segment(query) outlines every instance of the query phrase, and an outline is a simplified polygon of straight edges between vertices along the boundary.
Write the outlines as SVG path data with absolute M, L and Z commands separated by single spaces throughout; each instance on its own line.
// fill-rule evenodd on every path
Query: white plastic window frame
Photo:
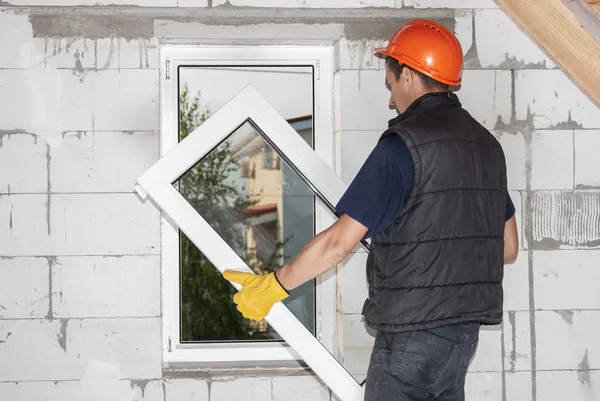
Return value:
M 161 129 L 160 152 L 162 157 L 178 144 L 179 66 L 230 66 L 259 65 L 296 66 L 301 65 L 313 67 L 314 93 L 313 97 L 314 105 L 313 125 L 314 135 L 314 150 L 329 167 L 333 166 L 333 46 L 210 46 L 164 45 L 161 49 Z M 282 366 L 300 359 L 287 344 L 279 342 L 199 343 L 181 343 L 179 307 L 180 294 L 179 261 L 179 228 L 163 217 L 161 224 L 161 264 L 162 280 L 163 360 L 164 364 L 193 363 L 231 367 L 271 363 Z M 316 280 L 316 337 L 332 354 L 337 349 L 336 322 L 336 276 L 333 271 Z M 320 232 L 332 224 L 334 219 L 326 208 L 317 200 L 315 207 L 315 233 Z
M 346 190 L 346 186 L 325 161 L 317 154 L 252 86 L 248 86 L 214 114 L 186 138 L 166 152 L 159 160 L 137 179 L 136 191 L 145 200 L 148 196 L 170 221 L 169 225 L 180 228 L 221 272 L 227 269 L 253 272 L 237 254 L 184 198 L 172 184 L 182 175 L 244 123 L 250 120 L 264 137 L 288 162 L 320 198 L 330 205 L 335 204 Z M 306 363 L 342 401 L 358 401 L 363 399 L 363 389 L 358 383 L 324 346 L 280 301 L 273 307 L 265 319 L 286 342 L 275 344 L 267 350 L 262 347 L 247 348 L 246 342 L 226 352 L 210 347 L 201 349 L 189 348 L 190 344 L 169 345 L 164 362 L 189 361 L 190 351 L 211 356 L 214 362 L 223 363 L 233 356 L 238 360 L 241 351 L 252 356 L 251 360 L 258 361 L 286 356 Z M 178 307 L 163 299 L 164 308 L 171 307 L 176 311 Z M 171 278 L 178 285 L 177 275 L 170 274 Z M 242 288 L 235 283 L 236 289 Z

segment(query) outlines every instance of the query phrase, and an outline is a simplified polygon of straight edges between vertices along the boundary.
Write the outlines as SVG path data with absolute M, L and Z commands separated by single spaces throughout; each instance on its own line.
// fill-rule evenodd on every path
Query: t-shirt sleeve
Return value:
M 336 207 L 338 217 L 345 214 L 367 227 L 366 239 L 386 229 L 394 222 L 409 196 L 412 183 L 413 169 L 412 160 L 409 150 L 401 138 L 395 135 L 391 135 L 382 139 L 373 150 L 340 200 Z
M 506 214 L 505 221 L 507 221 L 511 219 L 514 216 L 515 212 L 515 207 L 513 202 L 510 196 L 507 191 L 507 197 Z

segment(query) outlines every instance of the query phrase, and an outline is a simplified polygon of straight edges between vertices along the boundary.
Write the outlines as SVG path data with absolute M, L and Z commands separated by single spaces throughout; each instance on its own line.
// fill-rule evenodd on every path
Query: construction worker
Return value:
M 298 255 L 275 274 L 257 275 L 231 271 L 225 272 L 225 278 L 244 286 L 233 298 L 244 317 L 261 320 L 267 315 L 273 304 L 286 298 L 291 290 L 342 262 L 363 238 L 372 238 L 366 268 L 369 292 L 362 311 L 366 324 L 377 332 L 366 380 L 365 401 L 422 400 L 451 401 L 464 400 L 464 384 L 467 369 L 477 347 L 480 325 L 500 325 L 503 313 L 503 264 L 516 258 L 518 246 L 514 206 L 508 194 L 504 152 L 496 139 L 461 107 L 459 99 L 451 90 L 462 83 L 463 53 L 458 39 L 445 27 L 432 21 L 414 20 L 401 27 L 391 39 L 387 47 L 374 50 L 386 63 L 385 84 L 390 92 L 389 106 L 400 114 L 393 119 L 336 207 L 339 218 L 333 225 L 313 238 Z

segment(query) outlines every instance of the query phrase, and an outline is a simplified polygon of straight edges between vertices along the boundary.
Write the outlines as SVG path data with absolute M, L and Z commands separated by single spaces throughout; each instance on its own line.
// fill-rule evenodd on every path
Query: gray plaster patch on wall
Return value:
M 187 8 L 157 8 L 107 6 L 103 7 L 41 7 L 30 10 L 29 18 L 32 25 L 34 37 L 84 37 L 90 39 L 117 37 L 129 39 L 150 38 L 155 36 L 154 23 L 158 20 L 186 23 L 198 23 L 215 26 L 249 26 L 263 24 L 345 24 L 345 34 L 350 40 L 361 39 L 388 39 L 406 21 L 417 18 L 425 18 L 434 19 L 454 31 L 455 21 L 453 10 L 379 9 L 375 8 L 351 9 L 278 9 L 275 14 L 272 8 L 239 7 Z
M 481 65 L 479 59 L 477 46 L 476 41 L 476 31 L 475 14 L 476 13 L 472 12 L 472 41 L 471 46 L 466 53 L 464 57 L 464 69 L 481 69 Z
M 31 133 L 21 129 L 11 130 L 4 130 L 0 129 L 0 147 L 4 146 L 3 145 L 3 140 L 5 136 L 9 139 L 14 135 L 25 135 L 33 137 L 34 139 L 35 144 L 37 144 L 37 135 L 33 133 Z
M 46 208 L 47 228 L 48 236 L 52 235 L 51 234 L 51 218 L 50 214 L 51 208 L 51 171 L 50 173 L 51 165 L 51 147 L 48 142 L 46 145 L 46 157 L 47 179 L 47 191 Z
M 144 15 L 136 16 L 115 14 L 113 15 L 70 15 L 30 15 L 29 18 L 32 26 L 34 37 L 84 37 L 90 39 L 96 39 L 116 36 L 128 39 L 149 38 L 153 37 L 153 23 L 154 17 Z
M 349 40 L 367 40 L 384 39 L 389 40 L 394 33 L 398 30 L 398 28 L 410 20 L 410 19 L 399 18 L 378 18 L 377 23 L 373 23 L 372 21 L 348 22 L 345 23 L 344 33 L 344 37 Z M 453 33 L 455 29 L 455 18 L 439 18 L 435 20 L 446 27 Z
M 571 110 L 570 109 L 568 113 L 568 117 L 567 121 L 560 122 L 556 124 L 553 128 L 554 129 L 571 130 L 584 129 L 583 125 L 572 119 Z
M 48 262 L 49 272 L 49 281 L 48 279 L 49 287 L 48 293 L 49 301 L 49 307 L 48 312 L 46 316 L 46 318 L 50 320 L 53 319 L 53 282 L 52 278 L 53 276 L 53 266 L 56 261 L 57 257 L 55 256 L 47 256 L 46 258 Z
M 510 57 L 507 55 L 505 55 L 505 60 L 496 66 L 491 66 L 488 68 L 499 69 L 509 69 L 513 70 L 517 69 L 521 70 L 522 69 L 547 69 L 546 62 L 545 60 L 537 63 L 527 63 L 522 60 L 518 60 L 514 57 Z
M 533 249 L 543 250 L 558 249 L 565 246 L 576 247 L 600 247 L 600 191 L 540 191 L 532 193 L 533 239 Z
M 509 356 L 510 360 L 510 371 L 514 373 L 516 366 L 516 355 L 517 357 L 516 348 L 516 326 L 515 311 L 509 311 L 508 314 L 509 320 L 511 327 L 511 334 L 512 348 Z
M 570 325 L 574 324 L 573 323 L 573 318 L 574 312 L 569 310 L 558 310 L 554 312 L 558 314 L 559 314 L 563 320 L 564 320 Z
M 581 362 L 578 366 L 578 379 L 580 383 L 590 385 L 589 363 L 588 354 L 588 349 L 586 349 L 584 356 Z
M 131 383 L 132 390 L 136 388 L 137 387 L 139 387 L 141 391 L 141 394 L 142 398 L 145 398 L 145 391 L 147 386 L 149 382 L 154 381 L 152 380 L 132 380 Z
M 66 352 L 67 331 L 68 321 L 67 319 L 61 319 L 61 326 L 60 330 L 58 334 L 58 342 L 61 348 Z
M 5 335 L 7 336 L 3 339 L 5 340 L 0 340 L 0 344 L 5 343 L 7 340 L 12 334 L 12 332 L 9 332 Z

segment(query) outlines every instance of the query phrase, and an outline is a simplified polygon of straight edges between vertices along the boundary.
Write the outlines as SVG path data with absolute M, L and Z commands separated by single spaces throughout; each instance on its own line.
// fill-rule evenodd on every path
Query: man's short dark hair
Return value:
M 386 64 L 394 74 L 397 80 L 399 80 L 402 72 L 402 68 L 408 68 L 412 71 L 417 74 L 424 88 L 428 90 L 445 92 L 449 90 L 449 85 L 444 84 L 428 76 L 421 73 L 410 67 L 405 64 L 400 64 L 399 61 L 391 57 L 386 57 Z

